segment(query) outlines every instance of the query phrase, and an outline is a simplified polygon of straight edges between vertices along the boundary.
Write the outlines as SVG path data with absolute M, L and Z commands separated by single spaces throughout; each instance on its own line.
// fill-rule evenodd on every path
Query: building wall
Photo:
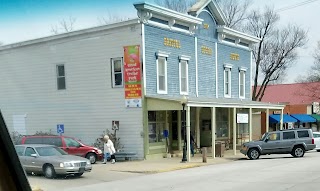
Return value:
M 167 30 L 156 27 L 155 26 L 145 25 L 145 39 L 146 59 L 145 63 L 146 77 L 146 91 L 147 95 L 157 95 L 157 77 L 156 52 L 161 51 L 165 52 L 170 53 L 167 59 L 167 79 L 168 95 L 173 96 L 180 96 L 179 66 L 179 56 L 185 55 L 191 57 L 188 63 L 188 70 L 189 92 L 189 96 L 194 97 L 196 96 L 196 80 L 195 49 L 194 42 L 195 40 L 193 36 L 177 32 Z M 181 48 L 177 48 L 166 46 L 164 44 L 164 38 L 168 38 L 180 41 Z
M 217 33 L 216 28 L 217 24 L 216 24 L 215 20 L 212 15 L 208 10 L 209 9 L 204 9 L 197 17 L 203 19 L 203 21 L 202 25 L 198 27 L 198 29 L 196 33 L 196 35 L 199 39 L 203 39 L 203 40 L 216 42 L 217 40 Z
M 250 80 L 251 64 L 250 59 L 251 55 L 249 50 L 244 48 L 232 46 L 230 45 L 218 43 L 218 50 L 217 48 L 218 54 L 218 97 L 220 98 L 224 97 L 224 64 L 232 64 L 231 75 L 231 97 L 237 99 L 239 99 L 239 67 L 243 67 L 247 68 L 246 74 L 245 77 L 245 97 L 246 99 L 250 99 Z M 233 53 L 239 54 L 239 60 L 231 60 L 230 58 L 230 54 Z
M 142 108 L 126 108 L 124 98 L 124 88 L 112 88 L 110 58 L 123 57 L 123 46 L 141 44 L 141 25 L 133 25 L 100 32 L 90 33 L 66 38 L 3 51 L 0 51 L 0 71 L 4 71 L 0 74 L 0 106 L 9 129 L 13 132 L 13 115 L 26 115 L 26 134 L 33 134 L 39 131 L 56 133 L 56 124 L 65 124 L 65 135 L 75 137 L 87 144 L 92 144 L 107 128 L 111 130 L 112 120 L 120 120 L 120 129 L 117 133 L 125 150 L 137 152 L 139 157 L 143 158 L 143 139 L 141 135 L 143 131 Z M 66 90 L 57 90 L 56 64 L 64 64 L 66 76 Z
M 284 109 L 284 113 L 287 114 L 285 113 L 292 114 L 310 114 L 312 113 L 308 113 L 308 106 L 304 104 L 302 105 L 286 105 Z
M 197 43 L 198 49 L 197 54 L 198 52 L 198 87 L 199 97 L 216 97 L 216 73 L 215 52 L 215 43 L 210 41 L 202 40 L 204 39 L 199 38 Z M 211 49 L 212 50 L 212 54 L 206 54 L 202 53 L 202 47 L 207 47 Z

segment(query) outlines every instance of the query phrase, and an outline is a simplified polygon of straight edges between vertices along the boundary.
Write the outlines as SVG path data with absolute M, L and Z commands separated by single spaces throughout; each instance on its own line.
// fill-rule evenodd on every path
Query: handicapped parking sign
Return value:
M 64 133 L 64 124 L 58 124 L 57 127 L 57 133 L 60 134 Z

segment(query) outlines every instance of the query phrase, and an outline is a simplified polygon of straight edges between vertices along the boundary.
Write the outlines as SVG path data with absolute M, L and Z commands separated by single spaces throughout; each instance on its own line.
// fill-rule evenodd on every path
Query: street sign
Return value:
M 60 134 L 64 133 L 64 124 L 58 124 L 57 127 L 57 133 Z

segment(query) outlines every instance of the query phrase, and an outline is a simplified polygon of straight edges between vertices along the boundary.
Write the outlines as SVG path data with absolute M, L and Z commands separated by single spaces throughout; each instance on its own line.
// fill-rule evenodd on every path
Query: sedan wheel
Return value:
M 88 153 L 86 157 L 89 161 L 90 159 L 91 164 L 97 163 L 96 162 L 97 158 L 95 154 L 93 153 L 89 153 L 89 155 Z
M 299 146 L 300 147 L 295 147 L 293 151 L 294 153 L 294 157 L 303 157 L 305 152 L 303 148 Z
M 254 148 L 252 150 L 251 148 L 248 152 L 248 156 L 251 160 L 255 160 L 259 158 L 260 156 L 260 154 L 258 150 Z
M 44 173 L 45 177 L 51 179 L 56 177 L 56 174 L 53 166 L 51 165 L 46 165 L 44 168 Z

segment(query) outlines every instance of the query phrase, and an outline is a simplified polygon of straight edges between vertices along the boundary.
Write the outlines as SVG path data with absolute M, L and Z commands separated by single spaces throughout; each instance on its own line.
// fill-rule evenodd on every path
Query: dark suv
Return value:
M 258 159 L 260 155 L 273 154 L 290 154 L 295 157 L 303 157 L 305 152 L 311 150 L 315 149 L 316 146 L 314 140 L 313 134 L 311 129 L 295 129 L 291 130 L 283 130 L 265 133 L 259 141 L 253 141 L 242 144 L 241 153 L 248 156 L 252 160 Z
M 74 155 L 81 156 L 86 158 L 89 159 L 92 164 L 94 164 L 97 160 L 101 160 L 103 159 L 103 155 L 101 150 L 97 148 L 90 146 L 84 144 L 74 138 L 65 136 L 60 136 L 48 135 L 42 136 L 36 135 L 38 136 L 26 136 L 22 137 L 21 142 L 21 144 L 43 144 L 54 145 L 61 148 L 69 154 Z

